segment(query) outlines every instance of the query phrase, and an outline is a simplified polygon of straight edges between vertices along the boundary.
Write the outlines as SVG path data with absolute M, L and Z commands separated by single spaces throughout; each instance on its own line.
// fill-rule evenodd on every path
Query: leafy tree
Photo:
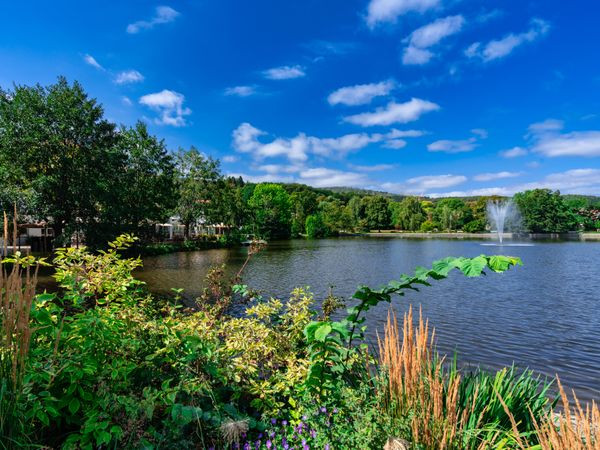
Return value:
M 415 231 L 419 230 L 421 225 L 426 219 L 426 214 L 421 203 L 417 197 L 406 197 L 400 202 L 392 202 L 391 206 L 392 214 L 392 224 L 398 229 L 410 231 Z
M 434 222 L 439 223 L 442 228 L 446 230 L 461 230 L 464 225 L 472 220 L 472 214 L 471 210 L 462 200 L 454 198 L 444 198 L 437 202 L 433 215 Z
M 514 199 L 519 208 L 524 219 L 525 224 L 529 231 L 536 233 L 540 233 L 549 232 L 558 233 L 570 231 L 577 228 L 577 221 L 575 216 L 561 196 L 559 191 L 552 192 L 550 189 L 535 189 L 515 194 Z
M 341 231 L 347 230 L 351 228 L 352 219 L 349 211 L 339 199 L 329 197 L 327 201 L 324 201 L 319 204 L 319 208 L 321 212 L 323 222 L 328 230 L 328 235 L 333 235 L 337 234 Z
M 102 220 L 111 226 L 107 232 L 114 236 L 116 230 L 129 231 L 139 236 L 148 231 L 150 225 L 154 222 L 162 222 L 167 218 L 176 204 L 177 195 L 175 169 L 172 156 L 167 152 L 164 142 L 149 134 L 145 124 L 139 122 L 133 127 L 125 127 L 120 130 L 118 147 L 122 157 L 122 165 L 119 171 L 118 185 L 111 189 L 108 200 L 110 207 L 105 208 L 102 215 Z M 97 240 L 102 237 L 96 236 Z
M 288 238 L 291 233 L 291 205 L 289 196 L 283 187 L 277 184 L 269 183 L 256 185 L 253 193 L 248 202 L 248 204 L 253 213 L 255 226 L 258 234 L 267 239 Z
M 315 192 L 306 189 L 293 192 L 290 196 L 290 200 L 292 207 L 292 235 L 296 236 L 305 232 L 305 225 L 307 217 L 315 212 L 318 206 L 317 195 Z
M 389 226 L 391 219 L 390 207 L 389 206 L 390 202 L 388 198 L 380 195 L 368 196 L 363 198 L 365 215 L 366 222 L 368 229 L 375 229 L 380 230 Z
M 366 203 L 362 201 L 362 198 L 356 195 L 351 197 L 347 205 L 351 219 L 352 226 L 362 230 L 367 228 L 366 224 L 365 215 L 365 209 Z
M 222 186 L 222 177 L 219 167 L 219 161 L 206 156 L 199 152 L 196 148 L 192 147 L 188 151 L 180 149 L 175 156 L 178 182 L 178 200 L 175 212 L 180 218 L 185 227 L 184 236 L 189 239 L 189 226 L 197 220 L 203 220 L 208 223 L 214 223 L 221 222 L 222 217 L 220 213 L 218 201 L 220 196 L 219 190 Z
M 329 231 L 323 221 L 321 214 L 310 214 L 306 219 L 305 227 L 307 236 L 309 238 L 319 238 L 327 236 Z
M 117 148 L 118 136 L 113 124 L 103 118 L 103 109 L 95 100 L 90 98 L 79 83 L 70 84 L 62 76 L 56 83 L 47 87 L 39 86 L 16 86 L 12 92 L 0 91 L 0 165 L 5 168 L 10 167 L 10 173 L 3 172 L 5 179 L 15 192 L 35 192 L 35 215 L 52 223 L 57 240 L 67 242 L 68 234 L 64 230 L 76 231 L 98 219 L 101 206 L 109 195 L 120 159 Z

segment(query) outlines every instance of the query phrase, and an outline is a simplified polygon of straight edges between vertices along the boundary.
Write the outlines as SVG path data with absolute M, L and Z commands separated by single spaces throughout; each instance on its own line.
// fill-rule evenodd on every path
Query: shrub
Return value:
M 420 226 L 420 231 L 423 232 L 431 232 L 436 231 L 437 227 L 437 226 L 434 222 L 430 220 L 425 220 Z

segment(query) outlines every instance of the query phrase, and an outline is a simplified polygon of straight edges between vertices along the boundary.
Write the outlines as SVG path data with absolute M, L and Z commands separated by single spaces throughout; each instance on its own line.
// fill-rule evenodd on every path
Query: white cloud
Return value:
M 184 116 L 191 114 L 192 111 L 188 107 L 183 107 L 183 103 L 185 99 L 184 95 L 170 90 L 163 90 L 163 91 L 142 96 L 139 100 L 140 104 L 147 106 L 160 113 L 160 118 L 155 119 L 155 123 L 175 126 L 177 127 L 186 125 Z
M 511 33 L 498 40 L 493 40 L 484 45 L 478 42 L 471 44 L 465 52 L 466 56 L 471 58 L 478 57 L 487 62 L 507 56 L 515 49 L 523 44 L 532 42 L 543 36 L 549 31 L 550 27 L 549 23 L 543 19 L 532 18 L 530 29 L 525 32 L 517 34 Z
M 342 104 L 351 106 L 367 104 L 371 102 L 373 98 L 380 96 L 386 96 L 396 87 L 396 83 L 392 80 L 388 80 L 377 83 L 364 84 L 345 87 L 338 89 L 330 94 L 327 99 L 330 105 Z
M 529 135 L 537 135 L 548 132 L 559 131 L 564 128 L 564 122 L 560 120 L 554 119 L 548 119 L 544 121 L 531 124 L 528 128 Z
M 387 106 L 378 108 L 372 112 L 362 113 L 345 117 L 344 121 L 365 127 L 369 126 L 384 125 L 390 125 L 396 123 L 407 123 L 419 119 L 422 114 L 432 111 L 440 110 L 440 106 L 429 101 L 416 98 L 412 98 L 410 101 L 403 103 L 390 102 Z
M 394 164 L 386 164 L 364 165 L 359 165 L 349 164 L 348 166 L 352 169 L 357 171 L 364 172 L 374 172 L 381 171 L 390 170 L 396 167 L 396 165 Z
M 256 93 L 255 87 L 251 86 L 236 86 L 234 87 L 230 87 L 225 89 L 225 95 L 230 96 L 234 96 L 245 97 L 250 96 Z
M 86 63 L 91 66 L 99 70 L 104 70 L 104 69 L 97 61 L 94 57 L 89 54 L 85 54 L 83 58 Z
M 527 155 L 528 151 L 526 149 L 517 146 L 510 149 L 505 150 L 500 152 L 500 155 L 505 158 L 513 158 Z
M 458 153 L 465 152 L 469 152 L 473 150 L 478 146 L 477 140 L 475 137 L 463 140 L 439 140 L 432 143 L 427 146 L 429 152 L 434 152 Z
M 371 183 L 365 174 L 354 172 L 348 172 L 320 167 L 318 168 L 312 168 L 304 170 L 299 174 L 300 182 L 308 184 L 315 187 L 330 187 L 341 186 L 360 187 Z
M 409 12 L 417 12 L 422 13 L 439 5 L 441 0 L 371 0 L 368 6 L 366 19 L 368 26 L 372 28 L 380 22 L 395 22 L 399 16 Z
M 127 106 L 131 106 L 133 104 L 130 98 L 126 96 L 123 96 L 122 99 L 122 103 Z
M 549 157 L 570 156 L 596 157 L 600 156 L 600 131 L 582 131 L 559 134 L 545 134 L 541 136 L 532 147 L 532 151 Z
M 126 70 L 128 71 L 123 71 L 117 74 L 115 78 L 115 83 L 120 84 L 126 84 L 140 82 L 144 80 L 144 76 L 140 72 L 136 70 Z
M 297 65 L 292 66 L 282 66 L 269 69 L 264 71 L 263 73 L 266 78 L 274 80 L 281 80 L 292 79 L 302 77 L 306 75 L 304 67 Z
M 173 21 L 181 14 L 169 6 L 158 6 L 155 11 L 155 15 L 149 20 L 141 20 L 128 25 L 126 31 L 131 34 L 135 34 L 145 29 L 152 29 L 155 25 L 168 23 Z
M 518 172 L 500 171 L 502 172 L 488 173 L 484 173 L 477 175 L 473 177 L 474 180 L 482 182 L 502 179 L 511 178 L 517 177 L 522 175 L 522 172 Z
M 430 175 L 415 177 L 409 179 L 403 182 L 397 183 L 390 182 L 381 184 L 380 188 L 386 191 L 394 193 L 418 195 L 425 195 L 429 191 L 433 189 L 443 189 L 455 186 L 463 183 L 467 181 L 467 177 L 462 175 L 444 174 L 442 175 Z
M 260 159 L 283 156 L 294 162 L 302 162 L 308 159 L 309 154 L 327 157 L 337 158 L 342 157 L 351 152 L 357 151 L 373 143 L 394 143 L 399 136 L 418 136 L 421 132 L 417 130 L 399 130 L 393 129 L 389 132 L 384 134 L 378 133 L 371 134 L 365 133 L 353 133 L 334 138 L 321 138 L 299 133 L 296 137 L 288 138 L 278 137 L 267 143 L 260 142 L 259 137 L 268 134 L 248 123 L 243 123 L 233 131 L 233 148 L 239 152 L 252 153 L 256 159 Z
M 471 129 L 471 133 L 475 134 L 476 135 L 480 138 L 482 139 L 486 139 L 488 136 L 488 131 L 484 129 L 478 128 L 473 128 L 475 129 Z
M 435 54 L 427 49 L 437 44 L 443 39 L 460 31 L 465 22 L 464 17 L 460 15 L 456 15 L 438 19 L 431 23 L 417 29 L 410 34 L 405 40 L 408 44 L 403 53 L 403 63 L 407 65 L 415 64 L 418 65 L 427 63 Z
M 233 163 L 239 160 L 239 159 L 237 156 L 233 155 L 227 155 L 222 158 L 222 160 L 226 163 Z
M 406 140 L 400 139 L 393 139 L 386 141 L 382 146 L 386 148 L 395 149 L 399 149 L 404 148 L 407 144 Z

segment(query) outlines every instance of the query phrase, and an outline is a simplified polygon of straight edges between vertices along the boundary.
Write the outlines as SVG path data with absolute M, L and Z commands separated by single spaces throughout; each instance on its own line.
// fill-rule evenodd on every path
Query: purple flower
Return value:
M 244 445 L 243 449 L 246 450 L 250 450 L 250 445 L 247 441 Z
M 274 426 L 277 422 L 277 419 L 273 418 L 272 417 L 271 422 Z
M 266 446 L 269 450 L 272 446 L 272 442 L 269 440 L 267 440 L 266 445 Z
M 262 432 L 258 434 L 258 438 L 259 440 L 263 438 L 263 433 Z
M 310 436 L 314 439 L 315 439 L 317 434 L 316 431 L 317 430 L 311 429 L 310 432 Z
M 326 413 L 327 411 L 326 407 L 321 407 L 320 410 L 322 413 Z
M 303 421 L 306 421 L 307 420 L 307 416 L 305 415 L 303 415 L 302 418 Z
M 330 450 L 330 448 L 329 444 L 325 444 L 324 449 L 325 450 Z
M 289 448 L 289 446 L 287 442 L 287 438 L 286 440 L 285 436 L 282 440 L 282 445 L 284 450 L 288 450 Z
M 272 432 L 269 433 L 269 437 L 272 438 L 274 438 L 276 434 L 273 430 Z
M 339 413 L 338 412 L 337 408 L 334 408 L 333 413 L 335 414 Z
M 283 426 L 287 426 L 288 424 L 287 420 L 283 420 L 282 423 Z
M 255 443 L 255 449 L 258 450 L 260 448 L 261 444 L 261 440 L 257 440 Z

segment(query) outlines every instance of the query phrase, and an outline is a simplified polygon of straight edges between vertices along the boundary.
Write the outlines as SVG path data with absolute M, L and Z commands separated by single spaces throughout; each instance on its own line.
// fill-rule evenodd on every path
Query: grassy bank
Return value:
M 343 321 L 332 321 L 331 314 L 342 306 L 336 298 L 326 298 L 317 313 L 317 302 L 306 289 L 295 289 L 288 300 L 262 299 L 248 287 L 212 273 L 194 311 L 182 307 L 179 296 L 160 300 L 150 296 L 143 285 L 131 273 L 142 261 L 121 256 L 135 240 L 124 235 L 112 243 L 108 251 L 97 254 L 73 248 L 59 250 L 53 262 L 60 290 L 35 296 L 37 261 L 30 257 L 14 259 L 10 273 L 3 269 L 0 279 L 0 340 L 0 443 L 3 448 L 45 447 L 61 448 L 350 449 L 382 449 L 390 437 L 405 439 L 414 449 L 439 448 L 578 448 L 600 444 L 597 428 L 572 429 L 570 417 L 557 423 L 552 415 L 553 401 L 547 397 L 548 384 L 530 372 L 508 368 L 495 373 L 458 371 L 454 365 L 447 368 L 433 346 L 434 334 L 425 320 L 414 321 L 409 307 L 401 326 L 391 313 L 375 355 L 365 343 L 364 319 L 375 305 L 445 278 L 454 271 L 474 278 L 484 273 L 503 272 L 520 263 L 519 259 L 501 256 L 443 259 L 376 290 L 361 285 Z M 578 413 L 578 423 L 599 422 L 598 409 Z M 229 315 L 234 298 L 243 297 L 243 314 Z M 555 446 L 566 438 L 570 447 Z

